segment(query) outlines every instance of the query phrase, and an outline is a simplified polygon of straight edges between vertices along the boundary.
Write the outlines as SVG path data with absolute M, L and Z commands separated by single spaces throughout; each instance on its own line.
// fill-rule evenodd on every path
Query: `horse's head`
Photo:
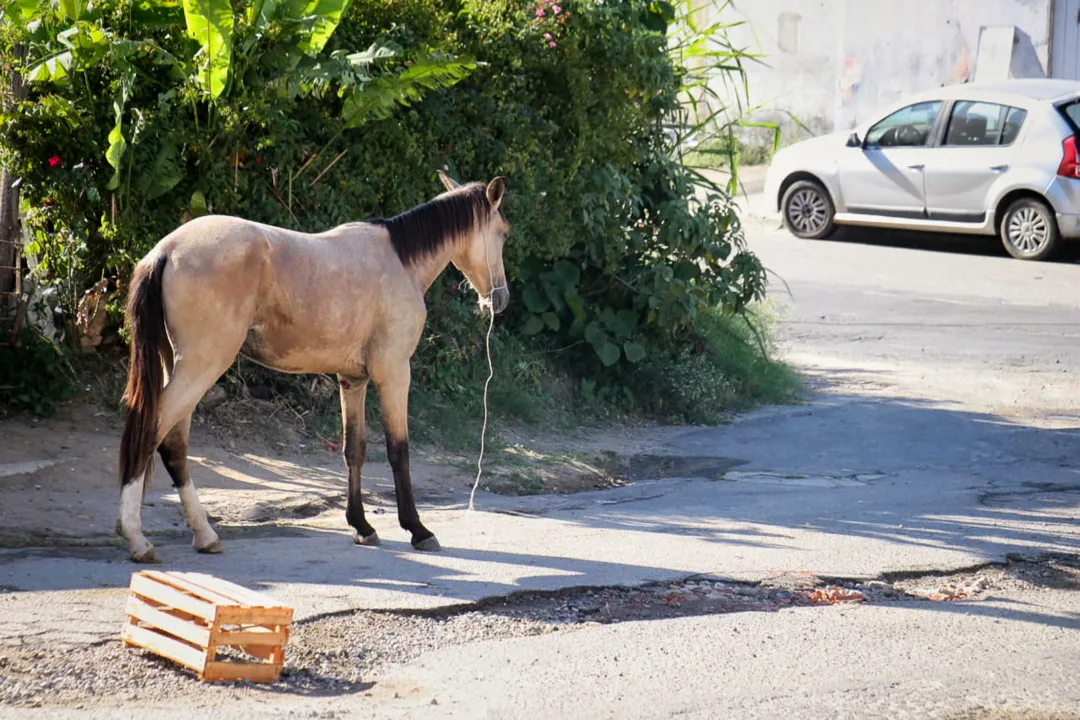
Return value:
M 471 232 L 452 257 L 451 261 L 456 268 L 462 272 L 481 297 L 481 305 L 490 302 L 494 314 L 502 312 L 509 303 L 509 294 L 503 262 L 502 251 L 510 227 L 500 210 L 505 186 L 503 177 L 496 177 L 486 186 L 486 217 L 478 218 Z M 438 176 L 449 192 L 461 186 L 440 169 Z

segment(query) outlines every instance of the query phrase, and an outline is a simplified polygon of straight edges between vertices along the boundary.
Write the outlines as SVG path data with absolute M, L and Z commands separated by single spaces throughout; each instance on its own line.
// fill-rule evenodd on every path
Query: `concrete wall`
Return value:
M 721 16 L 728 20 L 744 19 L 747 24 L 730 32 L 735 44 L 767 56 L 749 68 L 750 103 L 768 105 L 757 117 L 782 123 L 785 143 L 804 135 L 782 111 L 791 112 L 815 134 L 852 127 L 876 114 L 877 110 L 909 93 L 965 80 L 974 68 L 981 26 L 1014 25 L 1027 35 L 1043 68 L 1047 67 L 1051 28 L 1052 0 L 734 0 Z M 713 15 L 711 10 L 702 10 L 703 16 Z

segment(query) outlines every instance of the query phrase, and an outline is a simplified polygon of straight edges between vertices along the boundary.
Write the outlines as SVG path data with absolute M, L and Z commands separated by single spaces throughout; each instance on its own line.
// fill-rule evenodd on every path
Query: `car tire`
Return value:
M 999 229 L 1000 238 L 1007 252 L 1016 259 L 1036 261 L 1048 260 L 1060 249 L 1060 235 L 1054 212 L 1042 201 L 1032 198 L 1021 198 L 1010 205 L 1004 214 Z
M 804 239 L 823 239 L 832 235 L 835 229 L 835 209 L 829 193 L 820 183 L 810 180 L 801 180 L 794 183 L 785 191 L 781 204 L 781 210 L 784 224 L 794 236 Z

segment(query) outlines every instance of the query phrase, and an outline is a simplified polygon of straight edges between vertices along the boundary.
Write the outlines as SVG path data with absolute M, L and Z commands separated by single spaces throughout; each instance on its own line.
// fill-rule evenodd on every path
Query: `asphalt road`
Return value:
M 854 233 L 844 242 L 799 242 L 765 223 L 749 222 L 749 243 L 775 273 L 784 351 L 811 379 L 809 404 L 765 409 L 718 428 L 680 429 L 647 440 L 663 452 L 688 461 L 681 476 L 598 494 L 519 500 L 479 499 L 484 512 L 465 518 L 459 509 L 429 509 L 425 516 L 448 550 L 435 557 L 410 553 L 388 528 L 386 549 L 347 548 L 343 531 L 234 540 L 223 558 L 196 557 L 180 545 L 160 548 L 171 569 L 199 569 L 264 588 L 295 604 L 301 616 L 356 607 L 431 607 L 526 589 L 639 582 L 702 573 L 753 581 L 785 573 L 867 578 L 898 572 L 947 572 L 1004 560 L 1008 552 L 1080 554 L 1080 429 L 1077 269 L 1072 263 L 1027 264 L 970 244 Z M 376 717 L 787 718 L 810 712 L 843 718 L 991 717 L 995 718 L 1080 717 L 1080 688 L 1073 678 L 1080 663 L 1080 591 L 1043 588 L 998 594 L 982 602 L 842 606 L 650 621 L 586 628 L 571 633 L 458 645 L 434 651 L 375 678 L 373 693 L 322 697 L 270 696 L 215 705 L 214 717 Z M 0 552 L 0 614 L 0 632 L 16 641 L 21 617 L 38 637 L 64 639 L 63 601 L 105 584 L 124 586 L 129 568 L 100 548 L 80 552 Z M 117 591 L 84 610 L 83 632 L 112 633 L 123 594 Z M 199 708 L 162 704 L 97 711 L 102 717 L 191 717 Z M 92 711 L 10 710 L 4 716 L 88 717 Z M 700 467 L 740 465 L 720 482 Z

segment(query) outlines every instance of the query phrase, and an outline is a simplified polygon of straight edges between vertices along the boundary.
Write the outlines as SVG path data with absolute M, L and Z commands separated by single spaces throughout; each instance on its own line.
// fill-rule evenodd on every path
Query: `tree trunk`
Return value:
M 9 293 L 16 290 L 16 271 L 13 269 L 20 258 L 16 250 L 20 239 L 19 204 L 19 194 L 17 188 L 12 187 L 15 179 L 8 171 L 6 167 L 0 173 L 0 293 Z M 8 108 L 25 97 L 25 91 L 20 73 L 15 69 L 11 69 L 7 90 L 0 99 Z M 14 49 L 14 65 L 18 66 L 25 57 L 26 47 L 18 44 Z

